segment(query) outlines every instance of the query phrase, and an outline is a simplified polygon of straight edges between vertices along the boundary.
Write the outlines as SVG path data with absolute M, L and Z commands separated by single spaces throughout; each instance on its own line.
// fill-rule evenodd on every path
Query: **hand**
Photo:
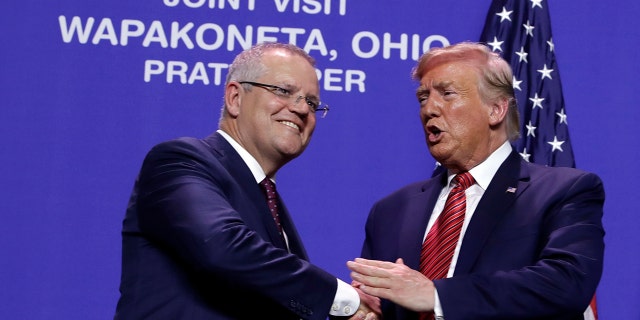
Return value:
M 359 309 L 353 316 L 348 319 L 351 320 L 377 320 L 382 319 L 382 317 L 376 313 L 372 312 L 367 313 Z
M 371 320 L 382 319 L 381 313 L 380 300 L 379 298 L 365 293 L 359 288 L 361 284 L 353 280 L 352 285 L 358 293 L 360 299 L 360 303 L 359 307 L 357 311 L 349 320 Z
M 435 287 L 432 281 L 421 273 L 406 266 L 400 257 L 395 263 L 389 262 L 357 258 L 353 261 L 348 261 L 347 265 L 351 271 L 351 277 L 358 286 L 360 290 L 367 294 L 390 300 L 391 301 L 408 309 L 419 312 L 433 311 L 435 296 L 434 298 Z

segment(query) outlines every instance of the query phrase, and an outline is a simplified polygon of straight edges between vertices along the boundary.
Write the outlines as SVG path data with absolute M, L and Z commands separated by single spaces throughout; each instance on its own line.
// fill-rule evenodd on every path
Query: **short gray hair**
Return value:
M 225 84 L 227 84 L 231 81 L 253 81 L 263 75 L 266 71 L 265 67 L 262 61 L 262 57 L 266 51 L 281 49 L 304 58 L 313 66 L 315 66 L 315 59 L 302 49 L 292 44 L 272 42 L 264 42 L 256 45 L 238 54 L 232 63 L 229 67 Z
M 266 52 L 279 49 L 284 50 L 292 54 L 302 57 L 315 67 L 316 62 L 314 58 L 310 56 L 307 52 L 293 44 L 273 42 L 263 42 L 255 45 L 237 55 L 229 67 L 225 82 L 225 86 L 232 81 L 254 81 L 267 72 L 266 66 L 264 64 L 262 58 Z M 219 123 L 225 116 L 225 107 L 226 101 L 224 101 L 220 112 L 220 116 Z M 250 85 L 245 85 L 246 90 L 251 90 Z

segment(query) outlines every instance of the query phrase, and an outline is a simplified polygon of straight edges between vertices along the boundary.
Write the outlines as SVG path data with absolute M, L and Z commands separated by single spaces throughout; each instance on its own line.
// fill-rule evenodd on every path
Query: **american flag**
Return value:
M 558 67 L 556 61 L 549 14 L 546 3 L 541 0 L 494 0 L 491 5 L 480 40 L 489 46 L 511 64 L 514 75 L 513 81 L 521 119 L 521 137 L 516 144 L 516 148 L 525 160 L 550 166 L 575 167 L 575 162 L 569 136 L 567 116 Z
M 513 83 L 521 119 L 521 137 L 515 144 L 516 149 L 525 160 L 549 166 L 575 167 L 574 157 L 569 135 L 567 116 L 552 35 L 548 3 L 541 0 L 493 0 L 488 12 L 480 40 L 510 63 L 514 73 Z M 584 315 L 584 319 L 597 319 L 595 295 Z

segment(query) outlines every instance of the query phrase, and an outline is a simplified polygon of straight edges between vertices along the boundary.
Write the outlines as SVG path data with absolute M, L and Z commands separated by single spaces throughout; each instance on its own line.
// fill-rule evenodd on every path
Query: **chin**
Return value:
M 279 148 L 280 153 L 284 155 L 287 159 L 292 159 L 298 156 L 304 151 L 305 147 L 306 146 L 299 144 L 295 144 L 297 145 L 291 145 L 281 146 L 281 148 Z
M 449 158 L 450 154 L 450 153 L 445 150 L 444 151 L 442 147 L 438 147 L 437 145 L 435 146 L 429 146 L 429 150 L 432 157 L 437 161 L 442 164 Z

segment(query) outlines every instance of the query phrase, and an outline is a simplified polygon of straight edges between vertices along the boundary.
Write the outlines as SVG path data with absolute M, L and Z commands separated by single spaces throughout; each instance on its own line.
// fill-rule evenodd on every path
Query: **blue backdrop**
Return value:
M 213 0 L 95 1 L 63 0 L 52 2 L 25 0 L 5 3 L 0 13 L 0 133 L 3 138 L 0 160 L 1 193 L 0 204 L 0 315 L 6 319 L 110 319 L 116 307 L 120 271 L 120 230 L 130 190 L 146 150 L 160 141 L 181 136 L 205 137 L 216 128 L 227 64 L 243 47 L 261 41 L 295 42 L 317 58 L 323 99 L 333 107 L 327 118 L 319 120 L 311 145 L 301 157 L 281 170 L 278 176 L 279 188 L 301 231 L 313 262 L 349 281 L 345 262 L 359 255 L 365 219 L 372 202 L 403 185 L 430 176 L 435 164 L 425 145 L 410 73 L 418 55 L 430 47 L 480 38 L 490 0 L 427 1 L 267 0 Z M 636 58 L 640 49 L 640 4 L 636 1 L 543 1 L 550 9 L 557 61 L 561 72 L 568 121 L 577 167 L 598 173 L 604 180 L 607 195 L 604 222 L 607 233 L 604 273 L 597 294 L 600 319 L 640 319 L 640 265 L 637 209 L 640 205 L 633 181 L 640 177 L 634 170 L 640 150 L 635 128 L 640 118 L 634 92 L 640 68 Z

